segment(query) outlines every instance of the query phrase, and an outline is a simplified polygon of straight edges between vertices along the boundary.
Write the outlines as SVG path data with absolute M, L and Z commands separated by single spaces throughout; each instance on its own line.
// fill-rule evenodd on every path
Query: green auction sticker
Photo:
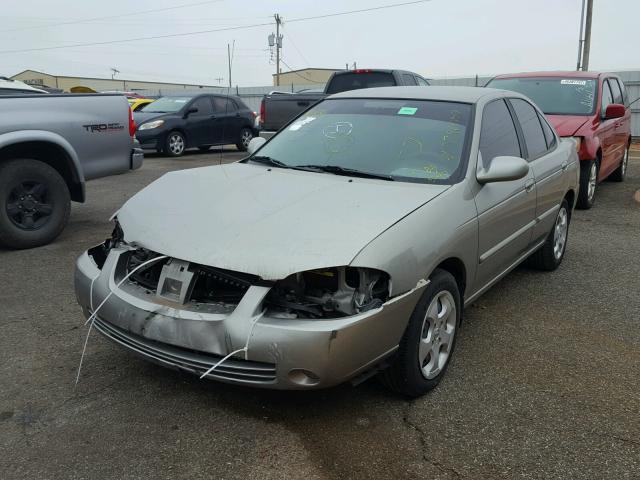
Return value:
M 402 115 L 413 115 L 417 112 L 417 108 L 415 107 L 402 107 L 397 113 L 397 114 Z

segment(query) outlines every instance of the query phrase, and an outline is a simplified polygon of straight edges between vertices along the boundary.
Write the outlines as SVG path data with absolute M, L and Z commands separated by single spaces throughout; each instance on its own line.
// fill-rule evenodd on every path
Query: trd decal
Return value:
M 87 132 L 95 133 L 93 132 L 102 132 L 119 131 L 124 129 L 124 125 L 120 123 L 112 123 L 106 124 L 102 124 L 83 125 L 83 129 L 84 127 Z

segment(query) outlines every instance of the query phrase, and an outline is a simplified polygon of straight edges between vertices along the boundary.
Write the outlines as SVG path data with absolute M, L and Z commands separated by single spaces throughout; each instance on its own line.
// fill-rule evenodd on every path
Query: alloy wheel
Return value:
M 179 155 L 183 153 L 185 146 L 183 137 L 179 134 L 172 134 L 169 138 L 169 148 L 172 154 Z
M 41 228 L 49 219 L 53 211 L 53 206 L 49 197 L 49 193 L 45 184 L 35 181 L 25 181 L 18 184 L 10 190 L 6 203 L 6 213 L 13 224 L 24 230 L 35 230 Z
M 241 138 L 242 145 L 246 148 L 248 148 L 250 142 L 253 137 L 252 133 L 248 130 L 244 130 L 242 133 Z
M 433 379 L 442 371 L 446 364 L 452 350 L 456 328 L 457 316 L 455 300 L 449 291 L 443 290 L 436 294 L 427 308 L 422 327 L 418 355 L 419 365 L 423 376 L 427 379 Z
M 566 209 L 562 206 L 559 211 L 556 220 L 554 228 L 553 245 L 553 251 L 555 259 L 558 260 L 562 257 L 566 244 L 568 229 L 568 214 Z
M 591 165 L 589 175 L 588 192 L 588 199 L 590 203 L 593 199 L 595 192 L 597 180 L 597 165 L 594 161 Z

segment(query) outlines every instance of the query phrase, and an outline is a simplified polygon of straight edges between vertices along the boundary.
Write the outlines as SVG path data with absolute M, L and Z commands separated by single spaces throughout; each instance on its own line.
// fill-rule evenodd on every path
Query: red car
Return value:
M 615 74 L 607 73 L 568 71 L 570 72 L 538 72 L 500 75 L 492 79 L 486 86 L 519 92 L 531 98 L 546 115 L 561 137 L 575 137 L 581 164 L 580 188 L 577 204 L 579 208 L 588 209 L 594 204 L 596 185 L 608 177 L 616 181 L 623 181 L 626 173 L 631 135 L 631 114 L 624 84 Z

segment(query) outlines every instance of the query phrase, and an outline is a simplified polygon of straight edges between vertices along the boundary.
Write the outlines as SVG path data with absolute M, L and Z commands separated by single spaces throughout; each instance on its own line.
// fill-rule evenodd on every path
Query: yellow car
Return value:
M 129 98 L 128 101 L 130 105 L 131 110 L 133 111 L 137 111 L 141 110 L 144 106 L 154 101 L 154 99 L 142 98 Z

